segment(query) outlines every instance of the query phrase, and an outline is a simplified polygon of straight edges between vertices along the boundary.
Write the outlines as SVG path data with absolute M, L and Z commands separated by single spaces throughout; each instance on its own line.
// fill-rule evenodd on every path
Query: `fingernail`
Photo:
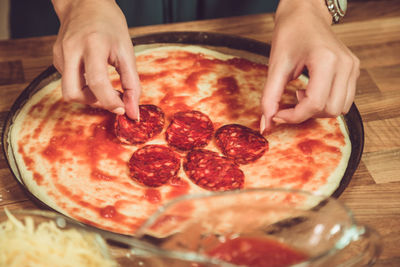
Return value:
M 119 108 L 114 109 L 112 112 L 116 114 L 121 115 L 125 114 L 125 109 L 121 107 L 117 107 Z
M 282 124 L 286 123 L 286 121 L 280 118 L 274 117 L 271 119 L 277 124 Z
M 262 134 L 263 136 L 265 129 L 266 124 L 265 120 L 265 116 L 263 115 L 262 115 L 260 121 L 260 134 Z
M 296 98 L 298 102 L 302 100 L 305 96 L 305 90 L 301 89 L 297 89 L 299 90 L 296 90 Z
M 140 111 L 138 107 L 137 110 L 137 121 L 140 122 Z

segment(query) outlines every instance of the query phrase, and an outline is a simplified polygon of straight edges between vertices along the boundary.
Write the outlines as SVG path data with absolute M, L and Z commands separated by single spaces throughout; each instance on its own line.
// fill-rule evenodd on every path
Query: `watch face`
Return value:
M 338 0 L 338 6 L 341 12 L 344 16 L 345 11 L 346 13 L 347 7 L 347 0 Z

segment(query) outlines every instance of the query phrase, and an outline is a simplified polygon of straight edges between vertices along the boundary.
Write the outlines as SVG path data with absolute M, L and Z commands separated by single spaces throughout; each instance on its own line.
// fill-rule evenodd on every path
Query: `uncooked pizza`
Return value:
M 264 57 L 239 55 L 236 50 L 224 49 L 223 53 L 216 49 L 197 46 L 172 45 L 148 46 L 137 47 L 137 65 L 142 87 L 140 102 L 140 121 L 134 121 L 123 115 L 117 116 L 107 111 L 75 103 L 67 103 L 62 100 L 60 80 L 54 81 L 34 94 L 21 109 L 11 128 L 11 144 L 23 181 L 32 193 L 45 203 L 57 210 L 80 221 L 115 232 L 131 234 L 161 205 L 181 195 L 217 191 L 262 187 L 278 187 L 302 189 L 330 195 L 338 186 L 346 168 L 350 153 L 350 143 L 343 118 L 311 119 L 299 125 L 282 125 L 275 127 L 271 133 L 264 136 L 259 133 L 259 125 L 261 114 L 260 101 L 263 87 L 268 71 Z M 307 79 L 300 78 L 288 83 L 281 106 L 294 105 L 296 89 L 305 89 Z M 122 90 L 118 74 L 114 69 L 110 69 L 110 78 L 116 90 Z

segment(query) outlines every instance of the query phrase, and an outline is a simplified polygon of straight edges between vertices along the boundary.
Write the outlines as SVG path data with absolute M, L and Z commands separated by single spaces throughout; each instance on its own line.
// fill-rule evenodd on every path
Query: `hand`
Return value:
M 101 107 L 118 114 L 126 114 L 133 119 L 139 119 L 138 104 L 140 93 L 140 82 L 136 69 L 134 52 L 124 15 L 114 1 L 110 0 L 53 0 L 53 4 L 61 23 L 57 39 L 53 49 L 54 59 L 54 65 L 62 75 L 62 92 L 64 100 L 83 103 Z M 119 92 L 113 89 L 108 76 L 108 64 L 113 65 L 120 74 L 122 87 L 124 91 L 123 99 L 120 98 Z
M 261 132 L 269 131 L 274 123 L 300 123 L 312 117 L 334 117 L 348 112 L 354 99 L 357 79 L 359 75 L 359 61 L 353 54 L 333 33 L 330 26 L 332 19 L 323 0 L 281 0 L 275 18 L 275 27 L 273 35 L 268 78 L 263 93 L 262 102 L 263 116 L 260 127 Z M 298 77 L 301 73 L 306 66 L 310 77 L 306 90 L 298 91 L 298 104 L 293 108 L 279 110 L 279 102 L 287 82 Z

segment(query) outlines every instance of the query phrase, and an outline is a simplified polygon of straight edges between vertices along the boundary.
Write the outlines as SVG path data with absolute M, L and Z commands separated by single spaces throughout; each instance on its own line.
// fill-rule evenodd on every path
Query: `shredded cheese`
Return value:
M 116 262 L 107 255 L 104 250 L 104 240 L 97 235 L 73 229 L 59 229 L 53 221 L 42 222 L 35 227 L 35 223 L 32 217 L 28 216 L 24 218 L 23 222 L 19 220 L 7 210 L 5 210 L 8 220 L 4 222 L 0 223 L 0 266 L 15 267 L 19 266 L 34 267 L 58 266 L 61 267 L 99 267 L 118 266 Z

